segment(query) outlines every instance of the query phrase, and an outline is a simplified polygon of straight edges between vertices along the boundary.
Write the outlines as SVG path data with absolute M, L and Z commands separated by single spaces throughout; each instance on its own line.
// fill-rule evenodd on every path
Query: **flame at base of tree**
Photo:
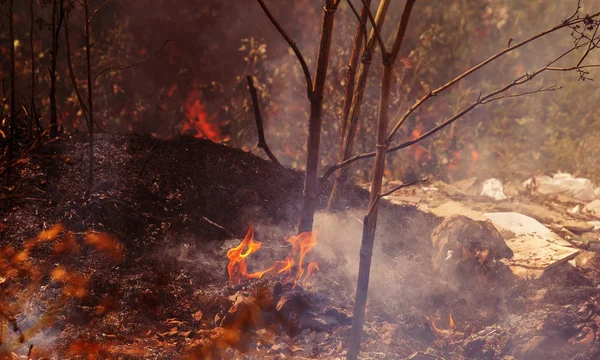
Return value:
M 304 259 L 308 252 L 317 244 L 317 240 L 313 233 L 307 232 L 292 237 L 285 241 L 291 245 L 290 254 L 283 260 L 275 261 L 272 266 L 264 270 L 251 273 L 248 272 L 248 266 L 246 262 L 247 257 L 261 248 L 262 244 L 254 239 L 254 230 L 251 225 L 247 234 L 240 244 L 236 247 L 228 250 L 227 255 L 229 259 L 228 270 L 229 280 L 231 284 L 239 284 L 246 280 L 262 278 L 265 274 L 272 273 L 275 275 L 285 274 L 286 278 L 286 282 L 294 282 L 294 285 L 301 283 L 304 287 L 307 283 L 307 280 L 314 271 L 320 270 L 316 262 L 309 262 L 306 266 L 306 270 L 304 264 Z

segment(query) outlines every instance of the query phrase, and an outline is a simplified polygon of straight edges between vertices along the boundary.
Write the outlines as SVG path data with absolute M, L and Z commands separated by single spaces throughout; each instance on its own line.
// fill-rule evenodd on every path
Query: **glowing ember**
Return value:
M 254 240 L 254 231 L 251 225 L 246 236 L 238 246 L 228 250 L 227 255 L 229 259 L 228 271 L 229 279 L 231 284 L 239 284 L 246 279 L 260 278 L 268 273 L 272 273 L 276 275 L 285 274 L 288 282 L 294 282 L 294 286 L 301 282 L 305 287 L 307 278 L 316 270 L 320 270 L 316 262 L 310 262 L 306 267 L 306 276 L 303 276 L 305 272 L 304 259 L 307 253 L 315 246 L 317 242 L 316 238 L 313 234 L 308 232 L 292 237 L 286 241 L 292 245 L 290 253 L 284 260 L 274 262 L 272 266 L 265 270 L 252 273 L 248 273 L 248 269 L 246 259 L 249 255 L 255 252 L 261 247 L 261 243 Z M 294 268 L 296 271 L 294 276 L 293 272 Z

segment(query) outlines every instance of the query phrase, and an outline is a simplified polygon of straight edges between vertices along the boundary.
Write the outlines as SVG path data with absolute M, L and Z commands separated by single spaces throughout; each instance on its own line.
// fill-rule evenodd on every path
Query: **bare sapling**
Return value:
M 389 100 L 392 82 L 392 77 L 394 66 L 404 39 L 415 0 L 407 0 L 393 41 L 392 50 L 388 53 L 382 44 L 382 50 L 383 72 L 380 90 L 380 99 L 378 113 L 377 140 L 377 152 L 373 168 L 370 194 L 369 207 L 363 223 L 363 233 L 360 252 L 359 269 L 353 315 L 350 344 L 347 355 L 348 360 L 358 359 L 364 322 L 365 309 L 367 298 L 369 282 L 371 261 L 377 223 L 378 207 L 378 201 L 380 197 L 382 182 L 385 166 L 385 162 L 388 145 L 386 141 L 387 135 L 389 104 Z

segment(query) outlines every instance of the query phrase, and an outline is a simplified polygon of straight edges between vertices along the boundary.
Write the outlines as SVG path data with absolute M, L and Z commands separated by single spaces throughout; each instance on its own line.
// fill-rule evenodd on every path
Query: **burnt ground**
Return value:
M 225 250 L 237 245 L 252 223 L 264 248 L 254 258 L 258 264 L 283 257 L 288 250 L 281 238 L 293 234 L 301 202 L 302 173 L 280 168 L 249 153 L 186 136 L 167 141 L 146 136 L 97 134 L 94 184 L 90 199 L 84 200 L 87 165 L 87 143 L 84 136 L 65 137 L 20 157 L 14 170 L 14 187 L 3 189 L 0 216 L 2 299 L 0 309 L 6 325 L 2 339 L 3 357 L 31 354 L 31 358 L 236 358 L 343 358 L 349 333 L 354 281 L 352 270 L 361 226 L 354 219 L 362 214 L 368 193 L 351 187 L 346 205 L 361 211 L 318 217 L 324 241 L 342 234 L 336 241 L 323 243 L 327 251 L 314 247 L 320 270 L 308 286 L 292 288 L 275 277 L 234 286 L 227 283 Z M 363 357 L 371 359 L 597 359 L 600 355 L 597 337 L 600 318 L 597 270 L 563 266 L 537 280 L 500 279 L 483 283 L 453 283 L 432 271 L 430 234 L 439 221 L 410 208 L 386 204 L 382 210 L 372 278 L 372 295 L 367 308 Z M 448 327 L 450 313 L 457 327 Z M 63 228 L 43 233 L 61 223 Z M 320 197 L 322 207 L 327 197 Z

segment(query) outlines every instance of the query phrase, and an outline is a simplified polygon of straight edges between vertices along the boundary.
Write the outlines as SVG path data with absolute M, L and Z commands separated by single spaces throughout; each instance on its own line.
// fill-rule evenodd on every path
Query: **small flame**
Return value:
M 252 253 L 257 251 L 262 245 L 260 242 L 254 241 L 254 230 L 252 226 L 250 226 L 249 230 L 245 237 L 238 247 L 232 248 L 227 252 L 227 256 L 230 260 L 228 267 L 228 273 L 231 284 L 240 284 L 245 279 L 253 277 L 261 277 L 254 274 L 248 274 L 245 259 L 247 257 Z M 247 248 L 246 252 L 243 251 Z
M 187 121 L 183 123 L 181 131 L 184 133 L 191 131 L 195 132 L 195 137 L 200 138 L 206 138 L 214 142 L 217 142 L 221 140 L 221 133 L 218 125 L 211 123 L 208 115 L 200 99 L 201 97 L 201 93 L 199 89 L 194 89 L 190 91 L 184 104 L 185 112 L 186 110 Z
M 320 270 L 317 263 L 313 261 L 309 263 L 307 267 L 307 274 L 302 283 L 302 286 L 306 287 L 308 285 L 307 280 L 314 271 L 316 271 Z
M 431 322 L 432 327 L 437 333 L 441 333 L 443 331 L 438 328 L 437 327 L 435 324 L 434 320 L 430 320 Z
M 449 313 L 449 329 L 451 330 L 455 330 L 456 328 L 456 326 L 452 317 L 452 315 L 453 314 Z
M 231 284 L 239 284 L 244 280 L 261 278 L 268 273 L 273 273 L 276 275 L 285 274 L 287 278 L 286 282 L 294 282 L 294 286 L 301 282 L 304 287 L 307 283 L 306 280 L 314 271 L 319 270 L 317 263 L 313 261 L 306 266 L 306 275 L 303 277 L 305 273 L 304 259 L 307 254 L 317 243 L 316 237 L 310 232 L 301 233 L 300 235 L 292 237 L 286 241 L 292 245 L 290 253 L 284 260 L 275 261 L 272 266 L 264 270 L 251 273 L 248 273 L 246 258 L 251 254 L 255 252 L 262 246 L 260 242 L 254 240 L 254 230 L 251 225 L 246 236 L 238 246 L 228 250 L 227 257 L 229 258 L 228 273 Z M 294 276 L 293 269 L 297 269 Z

